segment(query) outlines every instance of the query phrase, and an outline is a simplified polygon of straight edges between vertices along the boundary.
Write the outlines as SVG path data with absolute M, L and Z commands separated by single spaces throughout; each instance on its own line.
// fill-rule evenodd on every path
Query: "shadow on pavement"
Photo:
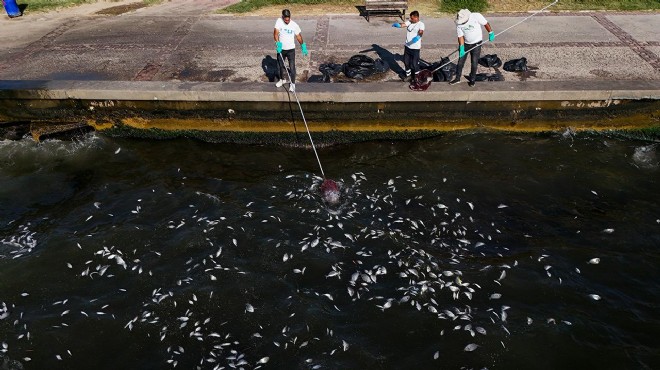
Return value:
M 405 73 L 404 69 L 400 67 L 397 61 L 401 60 L 401 56 L 398 54 L 393 54 L 388 50 L 382 47 L 377 44 L 372 44 L 372 48 L 365 50 L 359 52 L 362 53 L 372 51 L 377 53 L 378 57 L 388 64 L 391 70 L 395 72 L 399 77 L 404 77 Z

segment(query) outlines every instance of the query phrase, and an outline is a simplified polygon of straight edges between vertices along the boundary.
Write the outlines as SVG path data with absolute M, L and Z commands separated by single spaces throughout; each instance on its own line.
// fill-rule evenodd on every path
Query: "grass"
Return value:
M 559 10 L 638 10 L 656 10 L 660 9 L 660 1 L 656 0 L 561 0 L 554 6 Z
M 489 5 L 487 0 L 443 0 L 440 4 L 440 11 L 447 13 L 455 13 L 462 9 L 468 9 L 473 12 L 483 12 L 488 9 Z
M 461 9 L 466 8 L 476 12 L 483 12 L 487 11 L 500 12 L 528 11 L 541 9 L 553 0 L 426 0 L 409 0 L 409 10 L 414 8 L 433 9 L 439 12 L 452 14 Z M 572 10 L 576 11 L 585 10 L 660 10 L 660 0 L 561 0 L 548 10 L 552 11 L 563 10 Z M 305 5 L 342 6 L 353 5 L 347 9 L 352 9 L 356 6 L 364 5 L 364 0 L 243 0 L 236 4 L 217 11 L 220 13 L 239 13 L 243 14 L 260 9 L 276 6 L 285 7 L 289 5 Z
M 242 0 L 240 2 L 225 8 L 219 10 L 219 12 L 226 13 L 248 13 L 248 12 L 266 7 L 278 5 L 284 6 L 292 4 L 313 5 L 319 4 L 330 5 L 348 5 L 362 3 L 354 0 Z
M 26 11 L 46 11 L 66 7 L 98 2 L 98 0 L 19 0 L 16 2 L 20 5 L 27 5 Z M 163 2 L 165 0 L 142 0 L 142 2 L 149 5 L 156 4 Z M 118 2 L 121 0 L 109 0 L 112 2 Z
M 41 11 L 54 9 L 62 7 L 77 5 L 94 2 L 94 0 L 32 0 L 28 1 L 24 0 L 19 0 L 16 2 L 20 5 L 27 3 L 27 11 Z

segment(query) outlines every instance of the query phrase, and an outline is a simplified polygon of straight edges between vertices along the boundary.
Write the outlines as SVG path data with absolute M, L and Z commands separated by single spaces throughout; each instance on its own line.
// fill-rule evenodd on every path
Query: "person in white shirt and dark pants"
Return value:
M 425 26 L 423 22 L 419 21 L 419 11 L 414 11 L 410 13 L 410 20 L 403 23 L 395 23 L 391 26 L 398 28 L 406 27 L 406 40 L 404 50 L 404 63 L 406 76 L 404 77 L 404 81 L 413 81 L 420 69 L 419 64 L 421 45 L 421 38 L 424 32 Z
M 467 56 L 465 50 L 469 51 L 471 59 L 471 70 L 468 81 L 470 87 L 474 87 L 481 47 L 479 46 L 482 42 L 482 34 L 481 25 L 489 32 L 489 41 L 493 42 L 495 35 L 487 20 L 479 13 L 472 13 L 467 9 L 462 9 L 457 13 L 455 22 L 457 26 L 457 31 L 459 47 L 459 60 L 457 65 L 456 78 L 449 83 L 451 86 L 460 82 L 462 72 Z
M 295 60 L 295 41 L 297 40 L 301 46 L 303 56 L 307 56 L 308 52 L 307 47 L 303 40 L 300 27 L 296 22 L 291 20 L 291 12 L 287 9 L 283 9 L 281 18 L 277 19 L 274 30 L 274 38 L 276 45 L 277 58 L 280 74 L 280 78 L 275 86 L 280 87 L 287 82 L 287 76 L 290 75 L 290 80 L 289 91 L 295 92 L 295 79 L 296 75 Z M 288 59 L 289 69 L 289 74 L 284 65 L 284 59 Z

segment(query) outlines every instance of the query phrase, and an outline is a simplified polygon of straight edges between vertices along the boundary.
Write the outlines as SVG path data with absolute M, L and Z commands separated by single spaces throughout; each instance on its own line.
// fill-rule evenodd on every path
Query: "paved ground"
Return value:
M 274 66 L 273 18 L 215 14 L 214 11 L 237 0 L 175 0 L 114 15 L 97 14 L 103 9 L 137 2 L 126 0 L 119 2 L 105 2 L 47 13 L 29 13 L 19 18 L 0 17 L 0 30 L 3 46 L 0 50 L 0 80 L 71 80 L 162 81 L 265 82 L 269 80 L 266 72 Z M 504 61 L 525 56 L 531 69 L 526 75 L 504 72 L 505 80 L 514 81 L 615 80 L 627 81 L 648 80 L 660 83 L 660 31 L 660 12 L 617 13 L 613 12 L 542 13 L 499 36 L 493 44 L 485 45 L 482 54 L 497 54 Z M 352 55 L 362 52 L 389 61 L 394 70 L 380 77 L 380 81 L 399 81 L 396 72 L 401 72 L 404 32 L 389 26 L 397 18 L 379 17 L 367 22 L 356 10 L 354 14 L 327 15 L 316 17 L 292 14 L 301 26 L 311 54 L 305 59 L 298 54 L 299 80 L 311 82 L 320 80 L 319 64 L 329 62 L 344 62 Z M 456 49 L 455 29 L 451 17 L 425 18 L 426 30 L 423 40 L 422 60 L 434 62 Z M 485 14 L 497 33 L 529 15 L 521 14 Z M 494 72 L 480 66 L 480 72 Z

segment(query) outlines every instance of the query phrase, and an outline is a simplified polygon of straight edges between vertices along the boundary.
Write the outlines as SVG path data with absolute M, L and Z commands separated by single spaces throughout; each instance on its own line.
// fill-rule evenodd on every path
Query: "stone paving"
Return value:
M 99 15 L 100 9 L 136 2 L 104 3 L 47 13 L 37 13 L 14 19 L 0 18 L 4 47 L 0 49 L 0 80 L 101 80 L 118 81 L 269 82 L 267 72 L 274 67 L 275 59 L 272 31 L 275 19 L 260 17 L 223 15 L 213 12 L 237 0 L 174 0 L 160 5 L 143 8 L 116 15 Z M 525 74 L 504 72 L 507 81 L 543 81 L 648 80 L 660 82 L 660 32 L 656 32 L 660 21 L 659 12 L 562 12 L 540 14 L 498 36 L 494 43 L 485 45 L 481 54 L 497 54 L 503 61 L 526 56 L 531 70 Z M 377 17 L 368 22 L 356 13 L 315 17 L 293 14 L 293 18 L 300 24 L 310 52 L 309 58 L 297 54 L 299 83 L 320 81 L 318 68 L 322 63 L 346 61 L 350 56 L 360 53 L 382 58 L 391 65 L 393 70 L 381 76 L 376 81 L 401 81 L 396 73 L 401 73 L 404 31 L 389 27 L 396 17 Z M 426 18 L 422 15 L 426 28 L 421 56 L 424 61 L 434 62 L 456 50 L 455 28 L 450 17 Z M 496 33 L 528 17 L 528 13 L 485 13 Z M 479 72 L 494 72 L 481 66 Z

